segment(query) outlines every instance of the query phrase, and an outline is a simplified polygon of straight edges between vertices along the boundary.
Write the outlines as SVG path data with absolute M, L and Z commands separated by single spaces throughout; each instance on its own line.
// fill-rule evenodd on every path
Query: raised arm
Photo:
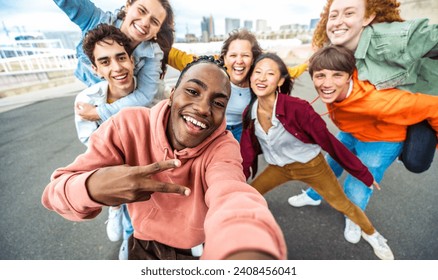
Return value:
M 172 67 L 180 71 L 182 71 L 188 63 L 192 62 L 196 57 L 195 55 L 191 54 L 189 54 L 176 48 L 172 47 L 169 53 L 167 64 Z
M 102 16 L 104 13 L 103 11 L 95 6 L 94 3 L 88 0 L 77 0 L 73 1 L 65 0 L 53 0 L 56 5 L 68 16 L 71 21 L 78 25 L 81 31 L 85 31 L 91 28 L 101 21 Z
M 212 148 L 212 156 L 205 174 L 207 185 L 205 200 L 208 210 L 204 224 L 205 238 L 205 247 L 202 259 L 239 259 L 245 257 L 253 259 L 287 259 L 287 252 L 284 237 L 280 228 L 268 207 L 266 201 L 259 192 L 245 182 L 245 177 L 242 171 L 239 145 L 234 139 L 230 138 L 227 143 Z
M 292 79 L 293 78 L 297 78 L 303 73 L 306 71 L 307 71 L 308 65 L 308 63 L 303 63 L 298 65 L 297 65 L 293 67 L 288 67 L 288 71 Z
M 177 160 L 170 160 L 146 163 L 141 166 L 128 166 L 125 161 L 127 155 L 124 154 L 125 147 L 120 139 L 119 128 L 110 120 L 101 125 L 91 136 L 88 150 L 76 158 L 74 162 L 66 167 L 55 170 L 51 177 L 50 183 L 45 187 L 42 197 L 42 204 L 48 209 L 56 212 L 67 219 L 76 221 L 95 218 L 101 211 L 103 206 L 116 205 L 137 201 L 143 201 L 148 200 L 153 192 L 170 192 L 185 195 L 190 195 L 190 191 L 187 187 L 171 183 L 160 182 L 152 179 L 151 175 L 173 168 L 177 168 L 181 163 Z

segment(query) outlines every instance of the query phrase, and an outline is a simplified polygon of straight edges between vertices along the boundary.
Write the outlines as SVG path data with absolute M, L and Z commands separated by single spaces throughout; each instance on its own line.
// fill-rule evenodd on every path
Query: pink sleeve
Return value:
M 271 255 L 278 259 L 287 259 L 287 248 L 282 231 L 271 213 L 263 196 L 251 186 L 246 183 L 241 164 L 241 158 L 232 155 L 239 155 L 239 146 L 236 141 L 235 144 L 229 145 L 225 148 L 215 148 L 215 155 L 214 162 L 210 163 L 206 174 L 208 186 L 205 196 L 205 202 L 209 209 L 207 213 L 204 226 L 205 232 L 205 249 L 202 259 L 222 259 L 239 250 L 255 250 L 262 251 Z
M 86 184 L 87 179 L 99 168 L 103 166 L 111 166 L 124 164 L 123 159 L 120 153 L 121 145 L 115 126 L 111 120 L 103 123 L 91 136 L 90 145 L 86 152 L 78 156 L 75 161 L 66 167 L 57 169 L 52 175 L 50 183 L 45 188 L 42 197 L 42 205 L 48 209 L 56 212 L 67 219 L 77 221 L 85 219 L 91 219 L 97 216 L 101 211 L 102 205 L 92 200 L 88 194 Z

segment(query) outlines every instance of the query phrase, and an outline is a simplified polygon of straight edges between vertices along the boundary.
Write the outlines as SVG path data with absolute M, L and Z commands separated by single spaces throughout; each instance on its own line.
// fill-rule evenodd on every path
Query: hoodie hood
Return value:
M 195 147 L 191 148 L 186 148 L 179 151 L 173 150 L 167 138 L 166 133 L 170 113 L 169 98 L 161 101 L 151 108 L 150 115 L 150 120 L 152 129 L 157 132 L 153 136 L 153 142 L 154 148 L 159 151 L 163 152 L 163 160 L 170 159 L 178 159 L 182 161 L 195 157 L 202 153 L 205 148 L 207 147 L 220 136 L 225 134 L 226 122 L 225 118 L 219 127 L 199 145 Z

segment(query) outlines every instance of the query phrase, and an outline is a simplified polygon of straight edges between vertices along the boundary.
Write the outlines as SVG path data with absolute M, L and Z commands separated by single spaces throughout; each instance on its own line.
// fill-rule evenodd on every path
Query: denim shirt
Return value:
M 102 121 L 104 121 L 124 107 L 133 106 L 146 106 L 150 104 L 158 90 L 161 72 L 161 61 L 163 58 L 163 53 L 158 44 L 154 42 L 146 41 L 139 44 L 135 49 L 133 53 L 135 66 L 134 70 L 134 74 L 137 78 L 137 89 L 127 96 L 116 101 L 110 104 L 105 103 L 97 107 L 97 111 Z M 120 28 L 123 21 L 117 18 L 117 9 L 114 13 L 110 12 L 105 12 L 98 8 L 90 0 L 53 0 L 63 12 L 64 11 L 71 21 L 78 25 L 82 32 L 82 38 L 90 30 L 94 28 L 100 23 L 105 23 L 113 25 Z M 91 63 L 88 58 L 84 53 L 82 47 L 82 41 L 80 41 L 76 48 L 78 60 L 78 65 L 74 75 L 88 86 L 103 81 L 99 77 L 95 75 L 91 67 Z
M 360 80 L 368 80 L 378 89 L 397 88 L 406 90 L 412 92 L 419 92 L 438 95 L 438 60 L 429 58 L 430 54 L 438 51 L 438 25 L 428 25 L 428 19 L 418 19 L 410 21 L 374 24 L 365 28 L 362 33 L 358 46 L 355 52 L 356 62 Z

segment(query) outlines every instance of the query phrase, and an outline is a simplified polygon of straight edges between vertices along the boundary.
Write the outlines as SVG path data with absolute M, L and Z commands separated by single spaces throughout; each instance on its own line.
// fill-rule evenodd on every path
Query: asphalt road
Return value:
M 107 208 L 94 220 L 83 222 L 71 222 L 44 208 L 41 203 L 41 195 L 53 171 L 71 162 L 79 154 L 84 152 L 85 148 L 76 137 L 73 119 L 73 110 L 74 90 L 63 88 L 64 95 L 58 90 L 59 97 L 48 99 L 35 97 L 36 102 L 0 112 L 0 260 L 109 260 L 118 258 L 119 242 L 109 242 L 105 232 L 105 221 L 107 217 Z M 402 163 L 395 163 L 390 167 L 381 183 L 382 190 L 375 192 L 366 212 L 377 229 L 387 238 L 397 260 L 438 260 L 438 208 L 436 204 L 438 190 L 437 157 L 430 170 L 422 174 L 413 174 L 404 169 Z M 273 213 L 284 232 L 291 260 L 377 260 L 371 247 L 363 240 L 354 245 L 347 242 L 343 237 L 344 217 L 324 202 L 318 207 L 293 208 L 286 203 L 289 196 L 300 193 L 305 186 L 300 182 L 290 182 L 273 190 L 265 196 Z M 294 94 L 310 100 L 315 96 L 308 75 L 304 74 L 295 85 Z M 324 113 L 324 108 L 318 101 L 313 105 L 318 112 Z M 330 130 L 337 132 L 331 122 L 327 120 Z M 0 107 L 7 101 L 0 99 Z M 261 169 L 264 163 L 260 158 Z

